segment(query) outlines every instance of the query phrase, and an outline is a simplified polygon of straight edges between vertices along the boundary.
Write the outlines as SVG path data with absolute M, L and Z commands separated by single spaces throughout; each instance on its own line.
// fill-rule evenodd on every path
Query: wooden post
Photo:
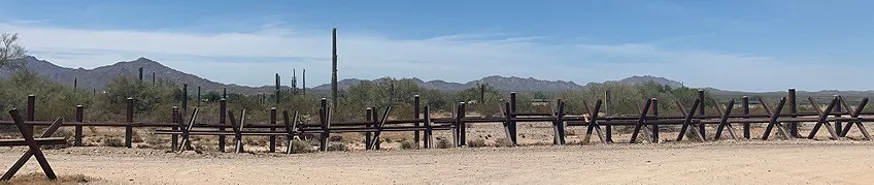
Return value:
M 305 97 L 306 95 L 306 77 L 305 79 L 306 74 L 306 70 L 304 69 L 302 69 L 302 81 L 301 79 L 302 85 L 302 96 Z
M 78 78 L 76 77 L 74 77 L 74 89 L 77 89 L 77 86 L 78 82 L 77 84 Z
M 156 76 L 155 72 L 152 72 L 152 84 L 155 85 L 156 83 Z
M 273 124 L 277 124 L 277 111 L 276 107 L 271 107 L 270 110 L 270 123 Z M 269 152 L 275 152 L 276 146 L 276 136 L 274 135 L 270 135 L 269 138 Z M 271 132 L 275 132 L 276 130 L 276 128 L 272 127 L 270 129 Z
M 27 108 L 26 121 L 35 121 L 35 114 L 36 100 L 36 96 L 32 94 L 27 96 Z M 34 130 L 34 126 L 29 124 L 27 126 L 30 130 Z
M 322 132 L 320 136 L 319 142 L 320 140 L 319 149 L 321 151 L 327 151 L 328 146 L 329 132 L 328 134 L 327 117 L 328 113 L 327 104 L 327 99 L 322 97 L 321 101 L 320 114 L 320 120 Z
M 609 91 L 605 91 L 604 104 L 603 110 L 604 108 L 605 117 L 610 117 L 612 108 L 612 100 L 611 92 Z M 605 122 L 605 139 L 608 143 L 612 143 L 613 142 L 612 137 L 612 126 L 609 122 Z
M 788 89 L 788 92 L 787 103 L 789 107 L 789 113 L 793 114 L 798 112 L 797 111 L 797 105 L 796 90 L 794 89 Z M 800 135 L 798 131 L 798 122 L 789 122 L 788 124 L 790 132 L 791 137 L 797 138 L 801 136 Z M 790 117 L 793 118 L 797 118 L 794 115 Z
M 373 111 L 371 107 L 367 107 L 365 116 L 368 123 L 368 124 L 365 125 L 366 128 L 373 128 L 373 122 L 372 117 Z M 369 132 L 365 132 L 365 149 L 367 150 L 371 150 L 373 149 L 371 145 L 370 145 L 372 138 L 372 132 L 368 131 Z
M 126 119 L 127 123 L 125 133 L 125 147 L 130 148 L 132 148 L 133 130 L 134 110 L 134 100 L 132 97 L 128 97 L 130 98 L 127 98 L 127 106 Z
M 172 123 L 180 123 L 179 107 L 174 105 L 172 109 L 172 119 L 171 117 Z M 172 134 L 171 137 L 171 147 L 174 151 L 175 150 L 178 148 L 178 135 L 176 134 Z M 171 130 L 175 132 L 180 128 L 177 126 L 172 126 L 171 129 Z
M 743 114 L 744 119 L 749 119 L 750 115 L 749 116 L 750 112 L 749 97 L 747 96 L 743 96 L 742 99 L 742 104 Z M 749 123 L 744 123 L 743 126 L 743 134 L 745 139 L 750 139 L 751 137 L 751 131 L 750 133 L 751 128 L 751 124 Z
M 141 65 L 138 69 L 138 75 L 139 73 L 138 78 L 141 83 L 143 80 L 143 68 Z
M 518 116 L 516 116 L 517 108 L 517 100 L 516 93 L 511 91 L 510 96 L 510 108 L 509 113 L 511 117 L 511 120 L 508 126 L 510 133 L 511 138 L 510 138 L 514 146 L 518 145 L 517 130 L 517 123 L 514 119 Z
M 705 115 L 706 117 L 705 109 L 706 105 L 705 92 L 702 88 L 698 92 L 698 99 L 702 100 L 701 101 L 698 112 L 701 117 L 702 115 L 702 119 Z M 706 141 L 707 139 L 706 135 L 705 124 L 701 123 L 703 124 L 698 124 L 699 133 L 704 137 L 702 139 Z
M 659 124 L 657 123 L 653 123 L 652 126 L 652 132 L 651 139 L 652 143 L 659 143 L 660 139 L 659 138 Z M 652 103 L 651 108 L 652 114 L 655 118 L 655 121 L 659 120 L 658 119 L 659 114 L 658 110 L 658 99 L 656 98 L 652 98 Z
M 421 115 L 420 108 L 420 97 L 419 95 L 415 95 L 414 98 L 413 107 L 414 111 L 414 115 L 413 119 L 420 119 L 420 113 Z M 414 130 L 414 141 L 416 148 L 419 148 L 420 137 L 420 133 L 417 129 L 415 132 Z M 420 122 L 416 121 L 414 124 L 415 127 L 419 127 L 420 126 Z
M 424 125 L 425 129 L 424 136 L 424 140 L 423 144 L 425 148 L 432 148 L 432 142 L 433 144 L 432 135 L 431 121 L 430 112 L 430 108 L 427 104 L 424 108 L 424 118 L 425 120 Z
M 82 146 L 83 129 L 81 125 L 78 125 L 74 127 L 74 146 Z M 84 109 L 83 105 L 77 105 L 75 109 L 75 121 L 81 123 L 83 122 Z
M 219 118 L 219 124 L 223 127 L 227 125 L 227 101 L 225 98 L 221 98 L 220 101 L 220 105 L 219 109 L 220 113 Z M 226 135 L 218 135 L 219 139 L 218 143 L 220 152 L 225 152 L 226 139 Z M 221 128 L 218 130 L 222 131 L 225 131 L 225 128 Z

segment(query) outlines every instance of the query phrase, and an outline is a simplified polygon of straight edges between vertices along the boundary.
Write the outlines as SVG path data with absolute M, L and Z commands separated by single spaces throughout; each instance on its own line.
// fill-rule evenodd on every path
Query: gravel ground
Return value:
M 711 184 L 868 184 L 874 181 L 874 143 L 862 141 L 827 141 L 793 140 L 789 141 L 725 141 L 702 143 L 687 143 L 539 146 L 512 148 L 468 148 L 416 150 L 332 152 L 294 155 L 266 154 L 191 153 L 177 154 L 159 150 L 98 147 L 83 147 L 47 150 L 46 154 L 57 174 L 80 174 L 104 180 L 93 184 Z M 18 147 L 0 149 L 0 167 L 6 169 L 17 159 L 25 148 Z M 19 174 L 39 172 L 39 165 L 32 159 Z

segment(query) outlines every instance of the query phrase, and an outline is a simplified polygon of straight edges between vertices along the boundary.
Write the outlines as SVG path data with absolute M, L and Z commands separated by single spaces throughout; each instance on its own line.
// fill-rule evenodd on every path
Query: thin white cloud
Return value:
M 583 84 L 594 81 L 615 80 L 632 75 L 652 74 L 682 81 L 688 86 L 707 86 L 725 89 L 763 91 L 793 88 L 816 90 L 823 89 L 866 89 L 852 84 L 835 85 L 812 74 L 824 70 L 838 70 L 837 67 L 811 64 L 792 64 L 768 57 L 720 53 L 703 50 L 695 51 L 673 51 L 662 49 L 654 45 L 629 43 L 609 45 L 577 44 L 554 44 L 539 41 L 548 37 L 534 36 L 496 38 L 492 35 L 472 34 L 450 35 L 419 39 L 399 39 L 345 32 L 339 28 L 339 78 L 415 77 L 463 82 L 494 74 L 520 76 L 554 80 L 568 80 Z M 133 60 L 139 57 L 147 57 L 174 68 L 220 82 L 256 86 L 271 84 L 273 73 L 281 73 L 288 80 L 293 69 L 307 69 L 309 86 L 319 85 L 330 80 L 331 30 L 317 31 L 292 29 L 275 24 L 267 25 L 254 32 L 226 32 L 214 34 L 162 31 L 134 30 L 103 30 L 79 29 L 12 23 L 0 23 L 0 31 L 20 33 L 22 43 L 37 57 L 63 66 L 92 68 L 117 62 Z M 854 68 L 838 75 L 840 79 L 858 78 L 860 68 Z

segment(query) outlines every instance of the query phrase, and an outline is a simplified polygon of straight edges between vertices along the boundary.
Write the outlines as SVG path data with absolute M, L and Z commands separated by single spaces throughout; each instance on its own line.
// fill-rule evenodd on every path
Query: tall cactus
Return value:
M 337 51 L 337 30 L 335 27 L 332 32 L 332 65 L 332 99 L 333 109 L 336 110 L 337 108 L 338 87 L 337 76 L 337 58 L 338 60 Z

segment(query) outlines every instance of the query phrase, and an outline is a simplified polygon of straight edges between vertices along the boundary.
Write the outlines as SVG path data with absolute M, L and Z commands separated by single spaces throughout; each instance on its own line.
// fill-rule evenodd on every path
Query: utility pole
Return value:
M 336 110 L 338 105 L 337 100 L 338 95 L 337 90 L 338 92 L 337 81 L 337 62 L 338 58 L 337 53 L 337 30 L 335 27 L 332 32 L 332 86 L 332 99 L 333 109 Z

